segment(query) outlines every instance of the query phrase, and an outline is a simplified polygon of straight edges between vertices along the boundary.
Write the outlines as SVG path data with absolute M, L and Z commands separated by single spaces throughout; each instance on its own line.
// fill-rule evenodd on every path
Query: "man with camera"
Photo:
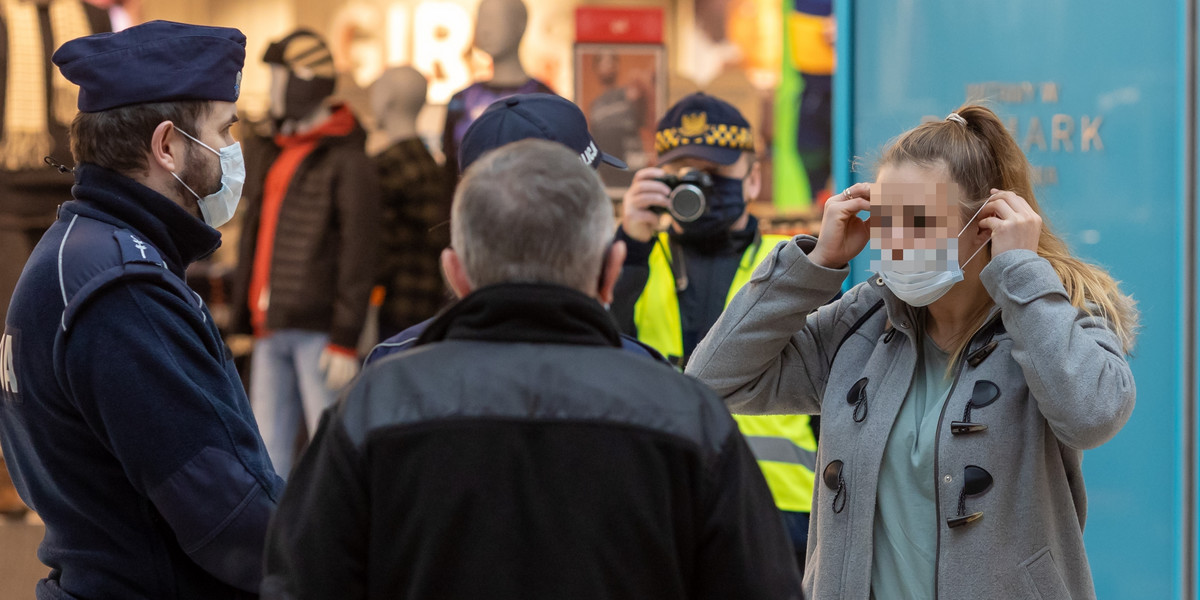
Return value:
M 612 312 L 624 332 L 653 347 L 682 370 L 694 348 L 713 325 L 727 303 L 777 244 L 789 238 L 760 234 L 756 218 L 746 212 L 746 204 L 757 197 L 762 185 L 760 165 L 755 161 L 753 132 L 737 108 L 715 97 L 698 92 L 684 98 L 671 107 L 656 127 L 657 166 L 637 171 L 623 201 L 623 219 L 616 235 L 629 249 L 615 290 Z M 807 536 L 817 443 L 808 415 L 735 416 L 763 470 L 778 507 L 783 511 L 802 570 Z

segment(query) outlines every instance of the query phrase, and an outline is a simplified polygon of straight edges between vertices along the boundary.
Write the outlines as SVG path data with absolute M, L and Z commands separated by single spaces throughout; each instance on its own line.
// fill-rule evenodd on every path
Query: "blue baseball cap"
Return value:
M 239 29 L 203 26 L 163 21 L 153 21 L 113 33 L 104 33 L 78 38 L 64 43 L 52 56 L 53 63 L 58 66 L 66 79 L 79 86 L 78 109 L 83 112 L 97 112 L 134 104 L 183 100 L 205 100 L 235 102 L 239 98 L 246 39 Z
M 627 165 L 619 159 L 600 151 L 588 130 L 586 118 L 577 105 L 555 94 L 531 93 L 511 96 L 492 103 L 468 128 L 459 146 L 459 164 L 462 171 L 486 152 L 512 142 L 528 139 L 545 139 L 563 144 L 578 154 L 582 161 L 596 170 L 602 162 L 620 169 L 626 169 Z
M 656 126 L 655 145 L 659 165 L 679 158 L 690 157 L 703 159 L 727 166 L 737 161 L 745 151 L 754 152 L 754 138 L 750 125 L 738 110 L 727 102 L 703 93 L 694 93 L 683 98 L 671 107 Z

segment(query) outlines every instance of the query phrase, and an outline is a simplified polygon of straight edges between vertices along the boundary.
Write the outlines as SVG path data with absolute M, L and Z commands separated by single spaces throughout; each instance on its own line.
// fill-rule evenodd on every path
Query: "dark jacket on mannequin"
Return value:
M 366 132 L 357 123 L 348 135 L 323 137 L 299 165 L 287 188 L 275 233 L 269 280 L 270 300 L 266 325 L 269 330 L 294 329 L 328 332 L 332 344 L 348 348 L 356 348 L 378 268 L 380 204 L 380 188 L 375 168 L 365 155 Z M 249 292 L 261 218 L 265 179 L 281 150 L 272 139 L 261 136 L 246 136 L 247 179 L 244 196 L 247 205 L 239 248 L 239 262 L 234 287 L 232 328 L 239 333 L 251 333 Z

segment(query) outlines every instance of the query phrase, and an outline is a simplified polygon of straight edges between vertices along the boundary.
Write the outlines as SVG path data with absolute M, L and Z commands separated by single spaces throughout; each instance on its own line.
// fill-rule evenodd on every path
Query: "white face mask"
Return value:
M 221 169 L 221 188 L 216 192 L 202 198 L 197 193 L 184 183 L 178 175 L 172 172 L 174 177 L 197 198 L 203 219 L 211 227 L 219 227 L 232 219 L 238 205 L 245 180 L 245 166 L 239 141 L 218 151 L 213 149 L 196 138 L 177 128 L 180 133 L 210 151 L 219 156 Z
M 954 284 L 963 280 L 963 272 L 957 261 L 959 239 L 982 210 L 982 205 L 956 237 L 945 241 L 944 247 L 928 249 L 903 249 L 901 259 L 890 258 L 890 251 L 884 251 L 884 257 L 878 262 L 873 261 L 871 266 L 879 275 L 885 284 L 897 297 L 911 306 L 920 307 L 928 306 L 946 294 Z M 967 264 L 986 246 L 986 242 L 971 255 L 963 266 Z

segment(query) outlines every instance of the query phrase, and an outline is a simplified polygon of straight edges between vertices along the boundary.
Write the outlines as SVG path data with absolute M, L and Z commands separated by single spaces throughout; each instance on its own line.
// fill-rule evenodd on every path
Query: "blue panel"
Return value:
M 1139 301 L 1143 327 L 1132 363 L 1140 399 L 1130 422 L 1114 441 L 1085 455 L 1085 474 L 1090 497 L 1085 538 L 1099 598 L 1178 598 L 1181 593 L 1181 411 L 1182 333 L 1180 329 L 1184 246 L 1182 232 L 1184 95 L 1182 3 L 1097 3 L 1084 0 L 1013 0 L 997 3 L 927 0 L 915 2 L 874 1 L 840 2 L 840 43 L 851 73 L 841 72 L 837 130 L 843 141 L 838 159 L 859 158 L 866 170 L 851 174 L 852 181 L 871 180 L 874 162 L 885 142 L 928 117 L 942 118 L 965 100 L 974 83 L 1001 82 L 1001 86 L 984 86 L 1002 119 L 1016 119 L 1016 136 L 1033 164 L 1048 177 L 1035 191 L 1049 220 L 1079 256 L 1107 267 Z M 855 280 L 866 278 L 866 253 L 855 261 Z M 1071 134 L 1056 142 L 1051 132 L 1054 124 Z M 1084 136 L 1085 122 L 1099 127 Z

